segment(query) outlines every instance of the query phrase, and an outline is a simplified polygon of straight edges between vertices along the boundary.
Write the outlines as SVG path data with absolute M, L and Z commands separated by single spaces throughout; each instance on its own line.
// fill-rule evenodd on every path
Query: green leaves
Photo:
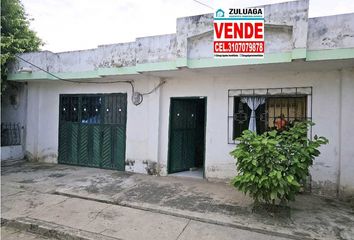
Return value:
M 266 132 L 260 135 L 247 130 L 243 132 L 242 136 L 237 139 L 239 143 L 236 147 L 230 154 L 237 160 L 236 164 L 239 175 L 233 179 L 232 184 L 241 191 L 249 195 L 256 201 L 262 200 L 268 203 L 278 199 L 286 201 L 294 200 L 294 196 L 299 190 L 302 184 L 304 184 L 309 173 L 309 168 L 312 164 L 315 157 L 321 153 L 318 149 L 321 145 L 329 143 L 326 138 L 315 136 L 313 140 L 307 138 L 308 128 L 314 124 L 310 122 L 296 122 L 293 127 L 281 132 L 274 131 Z
M 9 63 L 15 60 L 15 54 L 33 51 L 37 51 L 41 45 L 43 45 L 42 41 L 37 37 L 35 32 L 29 29 L 29 21 L 26 14 L 23 6 L 19 0 L 2 0 L 1 3 L 1 76 L 2 86 L 7 86 L 3 84 L 5 80 L 6 81 L 8 69 L 7 68 Z
M 287 176 L 287 180 L 290 184 L 291 183 L 294 181 L 294 177 L 292 175 L 288 175 L 290 176 Z

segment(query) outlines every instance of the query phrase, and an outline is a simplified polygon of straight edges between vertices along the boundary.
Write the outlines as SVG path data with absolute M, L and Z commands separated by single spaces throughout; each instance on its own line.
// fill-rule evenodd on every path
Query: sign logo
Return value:
M 228 9 L 219 9 L 215 12 L 213 25 L 214 29 L 214 58 L 264 58 L 264 8 L 246 8 L 242 9 L 236 8 L 230 8 Z

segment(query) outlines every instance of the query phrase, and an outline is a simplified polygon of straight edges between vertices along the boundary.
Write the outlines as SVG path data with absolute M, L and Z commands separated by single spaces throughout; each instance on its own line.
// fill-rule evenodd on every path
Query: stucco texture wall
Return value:
M 259 71 L 255 68 L 246 68 L 234 72 L 229 70 L 227 74 L 220 74 L 221 70 L 212 74 L 197 70 L 186 71 L 182 74 L 176 73 L 171 75 L 163 86 L 156 92 L 146 97 L 141 105 L 135 107 L 130 100 L 131 94 L 130 86 L 126 84 L 114 84 L 110 85 L 100 84 L 76 84 L 57 82 L 33 82 L 29 83 L 27 118 L 27 144 L 26 148 L 29 154 L 41 160 L 57 162 L 58 144 L 59 93 L 104 93 L 119 92 L 128 93 L 127 126 L 126 159 L 134 162 L 133 166 L 126 165 L 126 170 L 146 173 L 146 161 L 158 162 L 158 169 L 161 175 L 167 175 L 169 117 L 170 97 L 184 97 L 199 96 L 207 98 L 205 175 L 207 179 L 228 179 L 236 175 L 235 160 L 228 154 L 236 145 L 228 144 L 227 127 L 228 105 L 228 89 L 258 88 L 301 87 L 313 87 L 312 106 L 312 117 L 316 125 L 312 129 L 313 135 L 317 134 L 328 138 L 331 143 L 321 148 L 321 156 L 317 158 L 311 171 L 312 179 L 312 190 L 317 193 L 336 196 L 340 184 L 343 189 L 353 189 L 353 149 L 350 144 L 354 141 L 354 133 L 351 124 L 353 117 L 354 98 L 353 93 L 354 86 L 353 69 L 339 70 L 279 70 L 279 68 Z M 142 91 L 150 89 L 158 83 L 157 77 L 141 81 L 136 81 L 137 90 Z
M 332 128 L 339 125 L 339 111 L 338 107 L 340 99 L 339 92 L 340 73 L 338 71 L 326 72 L 288 72 L 276 71 L 259 73 L 254 71 L 249 72 L 239 73 L 229 77 L 209 77 L 205 76 L 201 78 L 194 77 L 190 78 L 175 78 L 168 81 L 161 94 L 162 101 L 161 110 L 161 126 L 160 143 L 168 143 L 168 122 L 170 97 L 197 96 L 207 96 L 206 158 L 206 178 L 229 178 L 235 175 L 235 161 L 228 153 L 236 146 L 227 143 L 228 89 L 255 88 L 292 87 L 313 87 L 313 101 L 312 112 L 313 121 L 317 124 L 313 129 L 313 134 L 323 135 L 330 139 L 330 144 L 321 149 L 322 155 L 316 160 L 312 171 L 313 179 L 316 183 L 315 188 L 325 184 L 330 191 L 335 191 L 337 179 L 338 161 L 338 145 L 339 137 L 338 128 Z M 161 163 L 167 162 L 168 144 L 161 144 L 160 153 L 160 159 Z
M 353 125 L 354 119 L 354 69 L 348 69 L 341 71 L 342 80 L 340 89 L 341 91 L 341 100 L 340 109 L 341 113 L 340 118 L 341 118 L 340 125 L 340 132 L 341 136 L 339 144 L 340 144 L 340 167 L 338 175 L 338 179 L 340 187 L 338 192 L 344 197 L 354 195 L 354 129 Z
M 126 159 L 135 161 L 135 169 L 130 169 L 127 165 L 126 170 L 134 170 L 140 172 L 146 173 L 145 167 L 143 162 L 150 161 L 157 161 L 157 141 L 158 132 L 156 132 L 158 122 L 159 90 L 145 97 L 142 104 L 138 106 L 134 106 L 131 101 L 131 86 L 125 83 L 103 84 L 79 84 L 56 81 L 43 81 L 41 82 L 32 82 L 28 84 L 28 91 L 27 126 L 29 126 L 27 133 L 27 143 L 26 148 L 28 157 L 39 161 L 52 162 L 57 162 L 58 152 L 59 109 L 59 94 L 99 93 L 128 93 L 127 118 L 127 130 Z M 148 89 L 152 89 L 159 81 L 159 79 L 150 79 L 135 83 L 136 90 L 144 92 Z

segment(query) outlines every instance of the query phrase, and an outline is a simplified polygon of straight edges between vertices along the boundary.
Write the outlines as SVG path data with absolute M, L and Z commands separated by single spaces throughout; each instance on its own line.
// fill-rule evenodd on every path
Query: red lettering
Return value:
M 245 37 L 246 38 L 252 38 L 253 34 L 253 24 L 251 23 L 245 23 L 244 29 Z
M 225 24 L 225 38 L 231 38 L 233 37 L 232 32 L 233 32 L 232 23 L 228 22 L 226 23 Z
M 258 39 L 262 39 L 264 36 L 263 23 L 258 22 L 254 23 L 250 22 L 243 22 L 239 23 L 231 22 L 224 22 L 222 23 L 214 23 L 214 29 L 216 38 L 219 39 L 223 38 L 228 39 L 249 39 L 253 38 Z
M 217 38 L 221 38 L 222 33 L 223 31 L 224 23 L 221 23 L 220 26 L 220 28 L 217 23 L 214 23 L 214 30 L 216 34 Z
M 255 23 L 255 38 L 257 38 L 262 39 L 263 37 L 263 33 L 262 29 L 263 23 Z
M 234 38 L 243 38 L 243 23 L 237 24 L 238 23 L 234 23 Z

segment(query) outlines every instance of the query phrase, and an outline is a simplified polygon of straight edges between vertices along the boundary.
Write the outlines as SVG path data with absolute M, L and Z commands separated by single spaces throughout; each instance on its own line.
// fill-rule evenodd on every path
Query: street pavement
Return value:
M 19 162 L 2 162 L 1 217 L 4 222 L 9 222 L 8 227 L 16 227 L 22 230 L 36 232 L 28 226 L 33 225 L 48 237 L 62 238 L 69 235 L 74 239 L 78 236 L 86 236 L 79 239 L 220 239 L 353 239 L 354 234 L 354 211 L 347 203 L 306 194 L 298 196 L 298 200 L 277 215 L 270 215 L 266 212 L 253 212 L 251 199 L 240 193 L 226 183 L 213 183 L 203 180 L 172 177 L 161 177 L 99 169 L 53 164 Z

